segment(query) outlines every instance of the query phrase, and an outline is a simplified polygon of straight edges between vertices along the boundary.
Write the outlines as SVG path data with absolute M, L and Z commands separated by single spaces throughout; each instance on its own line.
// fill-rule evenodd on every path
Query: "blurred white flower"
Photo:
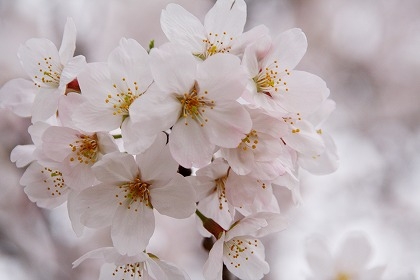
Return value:
M 359 232 L 351 232 L 340 245 L 336 251 L 333 254 L 322 239 L 316 238 L 309 239 L 306 245 L 306 257 L 310 268 L 312 272 L 311 276 L 307 277 L 308 280 L 316 280 L 320 279 L 331 280 L 377 280 L 382 279 L 382 274 L 385 268 L 384 266 L 370 266 L 369 262 L 372 256 L 372 247 L 365 235 Z

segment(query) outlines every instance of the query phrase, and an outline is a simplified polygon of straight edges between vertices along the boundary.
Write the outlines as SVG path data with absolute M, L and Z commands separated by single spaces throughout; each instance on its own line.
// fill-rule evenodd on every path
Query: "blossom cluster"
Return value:
M 291 190 L 295 203 L 300 201 L 299 172 L 301 168 L 315 174 L 326 174 L 336 170 L 338 161 L 333 139 L 320 128 L 335 107 L 325 82 L 316 75 L 294 69 L 307 50 L 307 39 L 301 29 L 292 29 L 273 36 L 263 24 L 245 32 L 246 6 L 244 0 L 218 0 L 202 22 L 179 5 L 169 4 L 161 15 L 161 27 L 169 42 L 157 47 L 151 43 L 147 50 L 134 39 L 122 38 L 105 62 L 87 63 L 83 56 L 75 56 L 76 27 L 72 19 L 67 20 L 60 49 L 48 39 L 32 38 L 19 48 L 18 56 L 30 79 L 15 79 L 6 83 L 0 91 L 0 106 L 11 110 L 21 117 L 31 117 L 32 125 L 28 128 L 34 145 L 17 146 L 10 156 L 18 167 L 28 166 L 20 181 L 28 197 L 40 207 L 53 208 L 67 202 L 68 212 L 75 233 L 80 236 L 85 228 L 109 228 L 113 247 L 96 249 L 74 262 L 75 267 L 86 258 L 101 258 L 107 263 L 101 270 L 100 279 L 190 279 L 182 270 L 161 260 L 146 249 L 155 229 L 155 212 L 178 219 L 186 218 L 196 213 L 207 234 L 213 235 L 215 241 L 203 270 L 205 279 L 221 279 L 223 263 L 239 279 L 260 279 L 269 271 L 260 237 L 286 229 L 287 222 L 280 209 L 274 188 L 285 187 Z M 184 177 L 179 172 L 180 167 L 193 170 L 192 176 Z

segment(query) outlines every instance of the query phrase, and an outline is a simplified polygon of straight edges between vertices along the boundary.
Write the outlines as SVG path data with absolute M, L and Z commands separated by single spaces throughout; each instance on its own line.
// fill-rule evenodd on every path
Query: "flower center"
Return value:
M 272 93 L 278 92 L 279 88 L 282 87 L 286 92 L 290 89 L 287 88 L 287 82 L 282 81 L 281 75 L 279 75 L 278 70 L 279 66 L 277 61 L 275 61 L 263 69 L 261 68 L 258 73 L 253 79 L 256 85 L 257 91 L 258 93 L 262 93 L 272 97 Z M 289 69 L 284 69 L 286 75 L 290 75 Z
M 114 116 L 121 115 L 125 118 L 129 116 L 129 108 L 132 103 L 140 96 L 145 92 L 138 92 L 139 89 L 137 81 L 134 81 L 131 86 L 126 80 L 126 78 L 122 78 L 123 86 L 118 86 L 115 84 L 113 84 L 113 87 L 116 91 L 116 93 L 109 93 L 104 103 L 111 104 L 114 110 L 113 114 Z
M 113 276 L 117 276 L 117 274 L 121 274 L 122 273 L 124 277 L 124 278 L 121 279 L 142 279 L 142 273 L 144 268 L 144 264 L 142 263 L 137 262 L 137 263 L 130 264 L 126 264 L 123 266 L 117 266 L 112 274 Z M 125 278 L 127 276 L 130 278 Z
M 336 280 L 351 280 L 350 276 L 347 275 L 349 274 L 344 273 L 340 273 L 336 276 Z
M 247 151 L 250 149 L 254 150 L 256 149 L 259 142 L 258 139 L 258 135 L 256 130 L 251 130 L 251 132 L 247 134 L 245 138 L 243 138 L 241 143 L 239 145 L 239 149 L 240 147 L 243 151 Z
M 195 53 L 194 55 L 199 58 L 203 60 L 215 54 L 220 53 L 229 53 L 231 49 L 231 44 L 234 38 L 227 35 L 227 32 L 223 32 L 222 34 L 214 33 L 210 32 L 207 37 L 207 38 L 202 40 L 205 46 L 205 50 L 204 53 Z
M 223 208 L 223 204 L 227 202 L 225 188 L 225 184 L 227 179 L 227 175 L 216 179 L 215 182 L 216 183 L 215 192 L 217 192 L 218 196 L 219 204 L 219 209 L 222 210 Z
M 96 163 L 97 158 L 98 146 L 97 140 L 98 141 L 96 133 L 90 136 L 88 135 L 80 135 L 78 140 L 71 144 L 69 144 L 70 148 L 72 149 L 73 155 L 70 159 L 71 162 L 74 162 L 76 159 L 79 163 L 90 164 Z
M 64 191 L 66 186 L 61 172 L 60 171 L 45 167 L 44 169 L 40 171 L 44 177 L 43 182 L 48 185 L 47 186 L 47 190 L 51 195 L 52 197 L 56 197 L 61 196 L 63 191 Z
M 214 109 L 214 101 L 207 98 L 198 94 L 199 89 L 196 82 L 188 93 L 184 93 L 184 95 L 177 97 L 182 106 L 181 117 L 185 118 L 185 125 L 188 125 L 188 119 L 189 117 L 195 121 L 197 121 L 202 127 L 209 120 L 203 116 L 207 108 Z M 204 94 L 207 94 L 207 91 L 204 91 Z
M 255 239 L 254 240 L 248 239 L 242 239 L 234 238 L 224 243 L 224 254 L 230 259 L 231 263 L 235 268 L 239 268 L 241 265 L 241 261 L 243 260 L 247 261 L 250 259 L 246 256 L 250 255 L 254 254 L 253 248 L 258 247 L 259 245 L 259 240 Z
M 35 84 L 37 87 L 41 87 L 58 88 L 59 86 L 62 71 L 63 67 L 60 63 L 56 63 L 53 59 L 52 61 L 52 57 L 44 57 L 44 59 L 37 63 L 38 67 L 39 75 L 35 75 L 34 78 Z
M 149 188 L 151 184 L 144 182 L 143 183 L 138 176 L 135 180 L 121 185 L 118 187 L 123 190 L 123 200 L 118 203 L 121 205 L 126 204 L 128 209 L 131 209 L 131 205 L 138 202 L 143 203 L 148 207 L 152 208 L 150 200 L 150 192 Z M 120 197 L 117 194 L 116 197 Z M 134 210 L 137 211 L 137 209 Z

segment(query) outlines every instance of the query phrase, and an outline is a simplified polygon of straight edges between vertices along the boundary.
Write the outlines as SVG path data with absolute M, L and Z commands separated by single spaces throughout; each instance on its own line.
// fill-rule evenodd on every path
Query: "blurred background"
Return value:
M 308 51 L 297 68 L 318 75 L 326 81 L 337 104 L 337 108 L 324 127 L 335 139 L 340 158 L 340 167 L 334 174 L 322 176 L 301 173 L 303 204 L 297 207 L 291 203 L 289 191 L 279 190 L 282 211 L 291 218 L 291 225 L 286 231 L 265 238 L 266 254 L 272 270 L 264 279 L 275 280 L 303 280 L 310 273 L 305 258 L 305 240 L 313 235 L 322 236 L 333 250 L 341 239 L 353 230 L 362 231 L 370 241 L 373 249 L 371 265 L 386 265 L 384 280 L 405 280 L 420 279 L 420 1 L 416 0 L 323 0 L 315 1 L 293 0 L 248 0 L 247 30 L 259 24 L 266 24 L 274 35 L 293 27 L 299 27 L 305 32 L 309 43 Z M 170 2 L 179 3 L 202 20 L 214 0 L 56 0 L 0 0 L 0 86 L 14 78 L 26 76 L 19 63 L 16 54 L 20 44 L 33 37 L 46 37 L 59 46 L 67 16 L 74 18 L 78 31 L 76 54 L 84 54 L 89 62 L 104 61 L 121 37 L 134 38 L 146 47 L 152 38 L 157 46 L 166 41 L 159 24 L 160 11 Z M 69 224 L 65 205 L 51 211 L 40 209 L 28 200 L 18 182 L 23 170 L 17 169 L 9 160 L 10 151 L 17 145 L 31 143 L 27 130 L 29 120 L 19 118 L 4 109 L 0 112 L 0 279 L 61 280 L 88 280 L 97 277 L 99 263 L 90 261 L 73 270 L 70 264 L 88 250 L 109 244 L 107 237 L 88 232 L 81 238 L 76 238 Z M 195 229 L 195 219 L 176 221 L 166 217 L 159 217 L 156 231 L 149 250 L 162 258 L 177 264 L 187 271 L 193 280 L 202 280 L 201 269 L 207 257 L 201 245 L 201 238 Z

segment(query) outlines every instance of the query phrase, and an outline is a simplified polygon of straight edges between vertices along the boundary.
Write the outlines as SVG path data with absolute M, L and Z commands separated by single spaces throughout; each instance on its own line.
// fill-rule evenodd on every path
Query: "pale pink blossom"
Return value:
M 113 247 L 107 247 L 94 250 L 87 253 L 72 263 L 74 268 L 78 266 L 87 259 L 103 259 L 105 263 L 101 268 L 99 280 L 138 280 L 142 279 L 155 280 L 189 280 L 190 278 L 181 270 L 175 266 L 159 259 L 159 258 L 150 253 L 140 252 L 134 256 L 122 255 Z
M 329 95 L 329 90 L 323 80 L 317 76 L 306 72 L 295 70 L 294 69 L 306 52 L 307 44 L 306 38 L 303 32 L 299 29 L 291 29 L 280 34 L 268 44 L 266 40 L 261 41 L 249 46 L 246 50 L 243 58 L 242 63 L 248 72 L 249 80 L 247 91 L 243 96 L 244 99 L 255 106 L 264 108 L 269 111 L 277 111 L 285 113 L 307 113 L 314 112 Z
M 243 218 L 233 225 L 229 230 L 220 232 L 219 236 L 216 237 L 217 239 L 209 253 L 209 257 L 204 266 L 204 276 L 206 280 L 221 280 L 223 264 L 237 277 L 244 280 L 251 280 L 262 279 L 269 271 L 269 266 L 265 259 L 265 250 L 263 245 L 259 238 L 285 229 L 287 226 L 287 220 L 279 214 L 260 212 L 260 213 Z
M 204 60 L 213 55 L 220 53 L 229 53 L 237 55 L 241 55 L 247 45 L 268 34 L 268 29 L 264 26 L 259 26 L 254 28 L 247 32 L 243 33 L 247 14 L 245 0 L 218 0 L 205 16 L 204 25 L 200 20 L 180 6 L 176 4 L 170 4 L 162 11 L 161 18 L 161 27 L 170 42 L 176 43 L 181 45 L 197 57 Z
M 130 107 L 137 102 L 142 102 L 142 96 L 147 92 L 153 81 L 149 66 L 149 56 L 146 50 L 135 40 L 122 38 L 117 48 L 112 51 L 108 58 L 107 63 L 90 63 L 78 78 L 82 94 L 86 101 L 75 109 L 72 116 L 73 121 L 79 129 L 90 132 L 103 131 L 111 131 L 120 128 L 124 143 L 124 148 L 132 154 L 141 153 L 151 145 L 157 135 L 144 135 L 141 130 L 134 126 L 130 117 Z
M 76 28 L 72 19 L 68 17 L 64 31 L 61 46 L 59 50 L 50 40 L 42 38 L 32 38 L 19 48 L 18 56 L 24 69 L 27 73 L 32 81 L 21 79 L 11 80 L 1 89 L 0 96 L 2 103 L 1 107 L 7 107 L 11 109 L 17 114 L 24 117 L 32 116 L 33 122 L 46 120 L 56 113 L 59 99 L 67 92 L 72 91 L 79 91 L 76 81 L 74 82 L 78 74 L 86 64 L 84 56 L 79 56 L 73 57 L 75 49 L 76 37 Z
M 372 256 L 372 247 L 365 235 L 359 232 L 351 232 L 335 251 L 332 253 L 323 240 L 315 237 L 308 240 L 306 247 L 306 256 L 311 272 L 311 276 L 307 277 L 308 280 L 322 279 L 331 280 L 378 280 L 382 279 L 382 274 L 385 268 L 384 266 L 371 266 L 369 263 Z
M 196 203 L 195 193 L 188 181 L 177 172 L 178 164 L 170 157 L 170 153 L 166 143 L 166 136 L 163 132 L 151 147 L 135 159 L 132 155 L 117 152 L 107 154 L 92 167 L 97 178 L 101 183 L 82 191 L 79 195 L 74 210 L 80 213 L 80 222 L 87 227 L 96 228 L 111 226 L 111 237 L 114 245 L 121 254 L 134 255 L 140 253 L 145 249 L 154 231 L 155 226 L 154 209 L 165 215 L 180 219 L 189 217 L 196 210 Z
M 159 91 L 145 94 L 142 102 L 134 103 L 130 114 L 135 124 L 139 123 L 142 132 L 151 134 L 172 128 L 169 138 L 169 145 L 172 156 L 181 165 L 187 168 L 196 167 L 200 168 L 209 163 L 216 147 L 232 148 L 237 146 L 246 133 L 251 130 L 251 120 L 247 111 L 235 100 L 241 96 L 246 80 L 238 58 L 234 56 L 222 54 L 208 58 L 203 62 L 199 62 L 190 54 L 174 49 L 166 48 L 162 50 L 152 50 L 151 55 L 152 59 L 151 66 L 154 79 Z

